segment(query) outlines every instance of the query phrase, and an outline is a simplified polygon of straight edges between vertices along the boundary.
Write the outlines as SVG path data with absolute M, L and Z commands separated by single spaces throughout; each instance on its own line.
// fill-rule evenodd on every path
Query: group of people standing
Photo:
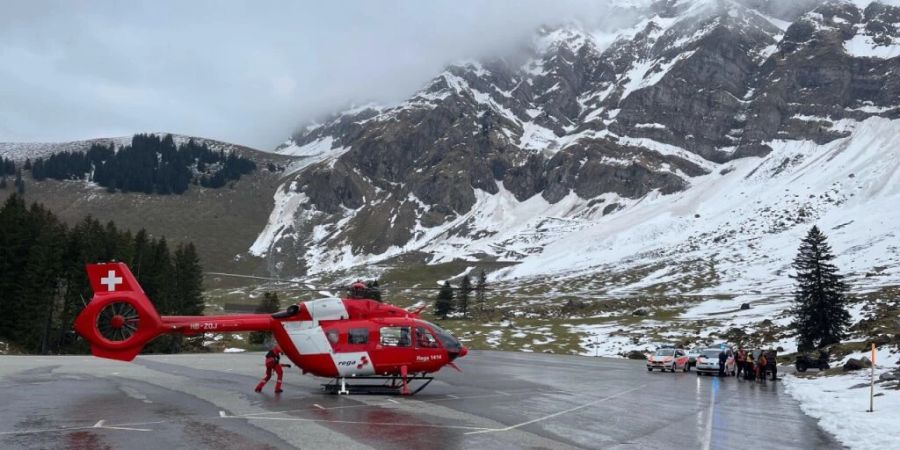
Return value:
M 743 376 L 745 380 L 764 382 L 769 374 L 771 374 L 771 381 L 777 381 L 777 351 L 773 349 L 767 350 L 746 351 L 740 346 L 734 356 L 736 365 L 736 375 L 739 379 Z

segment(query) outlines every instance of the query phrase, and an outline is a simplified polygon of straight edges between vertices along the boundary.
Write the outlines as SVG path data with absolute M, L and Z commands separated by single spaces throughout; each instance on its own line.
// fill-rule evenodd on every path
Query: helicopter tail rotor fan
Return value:
M 125 341 L 133 336 L 140 325 L 140 315 L 135 308 L 130 303 L 123 301 L 117 301 L 108 304 L 102 309 L 97 317 L 97 329 L 101 335 L 108 340 L 115 342 Z

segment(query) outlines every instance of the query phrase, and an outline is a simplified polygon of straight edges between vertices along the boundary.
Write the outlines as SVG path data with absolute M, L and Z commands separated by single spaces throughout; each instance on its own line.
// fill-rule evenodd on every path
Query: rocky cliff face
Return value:
M 275 198 L 275 210 L 250 252 L 270 258 L 273 270 L 318 272 L 386 258 L 415 250 L 433 252 L 433 262 L 457 257 L 522 259 L 542 251 L 542 238 L 510 238 L 508 230 L 538 217 L 553 218 L 556 223 L 593 223 L 649 196 L 670 195 L 690 190 L 697 179 L 728 173 L 732 160 L 770 156 L 775 141 L 800 140 L 822 145 L 851 136 L 854 124 L 875 116 L 894 120 L 900 113 L 900 8 L 869 1 L 672 0 L 634 3 L 639 19 L 620 30 L 596 31 L 573 25 L 540 29 L 526 57 L 453 64 L 399 105 L 356 108 L 301 130 L 275 151 L 297 157 Z

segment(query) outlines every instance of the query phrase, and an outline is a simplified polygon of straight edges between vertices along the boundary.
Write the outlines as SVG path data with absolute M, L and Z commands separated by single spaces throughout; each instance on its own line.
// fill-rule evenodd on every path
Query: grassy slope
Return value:
M 254 272 L 260 268 L 262 260 L 244 257 L 236 261 L 235 256 L 246 252 L 264 226 L 272 208 L 273 194 L 278 185 L 280 174 L 266 171 L 266 163 L 285 164 L 286 157 L 242 148 L 240 153 L 254 160 L 258 167 L 257 171 L 221 189 L 209 189 L 193 186 L 183 195 L 162 196 L 133 193 L 107 193 L 104 188 L 77 181 L 62 181 L 48 180 L 36 183 L 26 172 L 26 201 L 43 203 L 64 221 L 73 225 L 89 214 L 103 222 L 113 220 L 118 227 L 135 231 L 144 228 L 154 236 L 165 236 L 172 247 L 179 242 L 193 241 L 197 247 L 205 270 L 216 271 Z M 11 186 L 4 190 L 0 188 L 0 199 L 4 199 L 14 191 Z

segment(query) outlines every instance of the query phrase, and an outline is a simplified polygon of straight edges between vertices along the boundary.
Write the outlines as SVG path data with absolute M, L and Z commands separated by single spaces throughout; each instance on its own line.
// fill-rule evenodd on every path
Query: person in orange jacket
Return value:
M 764 352 L 762 352 L 759 357 L 757 363 L 758 363 L 757 367 L 756 372 L 757 381 L 764 382 L 766 378 L 767 360 Z
M 277 376 L 275 387 L 275 394 L 283 392 L 282 388 L 283 376 L 283 372 L 282 367 L 291 367 L 290 364 L 280 364 L 280 358 L 282 353 L 279 346 L 275 345 L 265 356 L 266 375 L 261 380 L 255 388 L 255 392 L 261 392 L 263 388 L 271 378 L 273 370 Z

